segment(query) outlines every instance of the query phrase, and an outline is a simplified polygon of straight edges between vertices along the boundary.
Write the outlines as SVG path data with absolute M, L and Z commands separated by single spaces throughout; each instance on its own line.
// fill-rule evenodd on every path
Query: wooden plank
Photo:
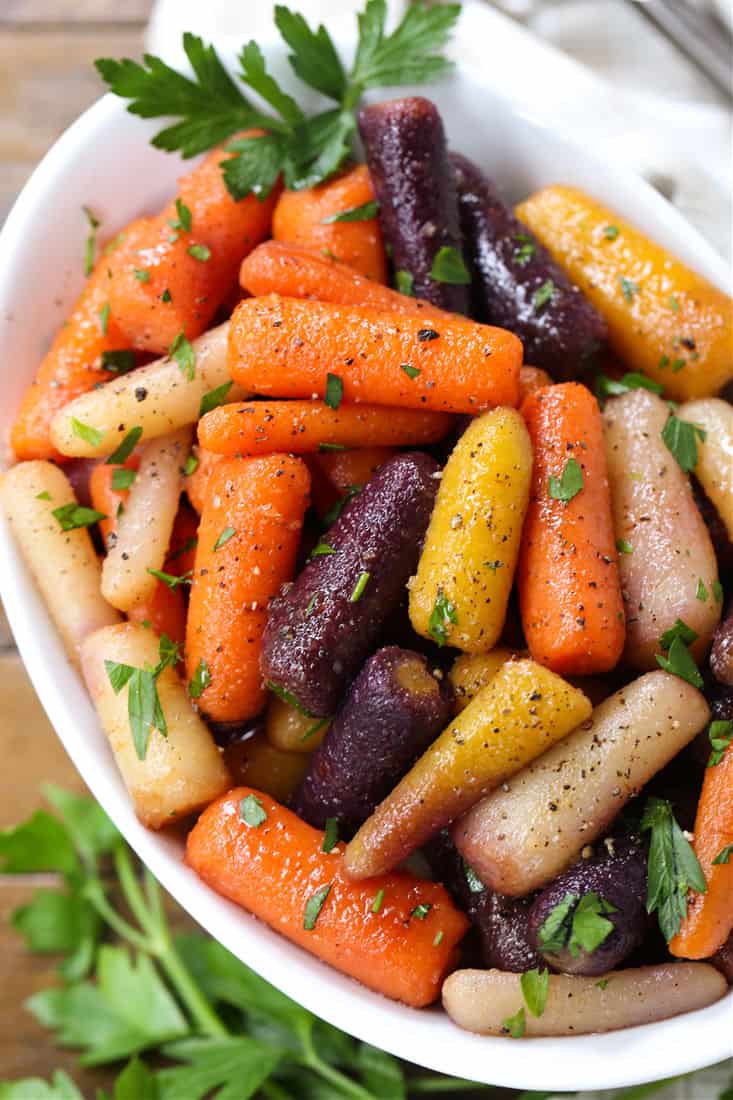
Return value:
M 66 25 L 87 23 L 144 24 L 149 17 L 153 0 L 99 0 L 4 0 L 0 14 L 0 25 L 25 25 L 57 23 Z

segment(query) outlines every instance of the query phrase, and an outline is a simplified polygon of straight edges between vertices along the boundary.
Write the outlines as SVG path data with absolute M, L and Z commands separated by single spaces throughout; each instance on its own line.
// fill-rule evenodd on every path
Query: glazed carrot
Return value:
M 530 501 L 524 527 L 518 570 L 518 582 L 522 622 L 530 652 L 537 661 L 562 675 L 591 675 L 609 670 L 617 664 L 624 646 L 625 630 L 601 418 L 596 400 L 585 386 L 573 382 L 542 388 L 528 398 L 521 407 L 533 445 L 534 461 Z
M 181 588 L 172 589 L 158 578 L 150 598 L 128 611 L 128 620 L 149 625 L 157 635 L 165 634 L 175 642 L 182 643 L 185 636 L 186 610 Z M 92 506 L 107 517 L 98 523 L 106 546 L 115 537 L 118 511 L 124 507 L 129 494 L 129 488 L 115 489 L 113 483 L 116 471 L 125 470 L 136 472 L 140 462 L 139 456 L 134 454 L 122 465 L 99 462 L 93 470 L 89 482 Z M 172 564 L 167 560 L 163 568 L 166 573 L 177 574 L 177 569 L 168 567 Z
M 726 941 L 733 928 L 733 745 L 728 745 L 720 762 L 706 769 L 695 821 L 693 847 L 702 868 L 707 884 L 707 893 L 693 893 L 689 895 L 687 916 L 678 933 L 669 944 L 669 950 L 674 956 L 690 959 L 703 959 L 713 955 Z
M 396 453 L 392 447 L 371 445 L 350 450 L 319 453 L 314 460 L 341 496 L 364 485 L 376 470 Z
M 216 149 L 189 174 L 179 181 L 178 205 L 173 201 L 155 218 L 149 221 L 144 240 L 138 243 L 136 254 L 128 258 L 110 282 L 109 293 L 112 313 L 134 347 L 159 354 L 166 352 L 181 331 L 190 341 L 206 329 L 235 282 L 239 264 L 247 252 L 267 236 L 277 191 L 261 202 L 253 194 L 236 202 L 225 187 L 220 165 L 229 156 Z
M 138 455 L 134 453 L 122 464 L 109 464 L 100 461 L 93 467 L 89 479 L 89 494 L 93 508 L 107 517 L 99 521 L 99 529 L 106 547 L 108 540 L 108 536 L 116 529 L 116 519 L 118 511 L 123 508 L 129 494 L 129 488 L 115 488 L 113 482 L 120 476 L 116 471 L 125 470 L 137 473 L 140 460 Z
M 375 197 L 367 167 L 361 164 L 316 187 L 309 189 L 283 191 L 274 210 L 272 222 L 272 235 L 275 240 L 312 247 L 350 266 L 366 277 L 380 283 L 387 282 L 387 263 L 376 208 L 370 218 L 353 221 L 331 221 L 330 219 L 374 202 Z
M 208 806 L 187 838 L 186 861 L 210 887 L 238 904 L 306 950 L 375 991 L 415 1007 L 423 1007 L 437 1000 L 443 979 L 456 960 L 456 947 L 468 928 L 468 921 L 456 908 L 442 885 L 416 878 L 407 872 L 395 872 L 363 882 L 349 882 L 343 871 L 343 843 L 328 853 L 323 852 L 324 832 L 311 827 L 266 794 L 240 786 Z M 253 809 L 266 818 L 259 825 L 250 825 L 242 817 Z
M 329 374 L 336 375 L 342 382 L 344 401 L 441 411 L 474 413 L 495 405 L 517 405 L 522 344 L 514 335 L 502 329 L 451 318 L 438 322 L 380 312 L 367 308 L 268 296 L 242 301 L 233 314 L 229 329 L 228 369 L 233 379 L 254 393 L 283 397 L 311 398 L 326 395 Z
M 315 249 L 269 240 L 260 245 L 245 258 L 240 269 L 240 284 L 256 297 L 274 293 L 287 297 L 313 299 L 345 305 L 367 306 L 385 312 L 394 312 L 439 320 L 451 317 L 455 320 L 457 316 L 435 307 L 425 300 L 407 296 L 365 277 L 353 268 Z
M 186 670 L 189 681 L 198 682 L 200 690 L 195 696 L 202 710 L 215 722 L 239 721 L 257 714 L 264 704 L 265 692 L 259 666 L 261 639 L 267 617 L 267 605 L 283 583 L 292 578 L 303 519 L 308 502 L 310 476 L 302 461 L 289 455 L 273 455 L 247 459 L 232 459 L 219 464 L 210 478 L 200 522 L 186 636 Z
M 189 501 L 199 514 L 203 509 L 204 501 L 209 479 L 213 470 L 222 460 L 222 456 L 199 446 L 194 446 L 193 451 L 197 464 L 192 472 L 186 476 L 184 485 Z
M 517 207 L 516 212 L 608 322 L 610 346 L 629 370 L 643 372 L 665 387 L 666 395 L 679 400 L 715 395 L 733 376 L 733 352 L 731 346 L 733 299 L 680 261 L 618 215 L 578 189 L 554 185 L 535 193 Z
M 34 381 L 25 394 L 11 431 L 11 445 L 17 458 L 21 460 L 40 458 L 59 460 L 61 456 L 50 440 L 50 426 L 54 416 L 64 405 L 101 383 L 109 381 L 116 375 L 103 367 L 102 358 L 105 353 L 123 351 L 129 354 L 130 342 L 118 324 L 110 304 L 111 279 L 108 273 L 116 270 L 150 224 L 150 219 L 142 219 L 130 224 L 124 231 L 114 252 L 100 258 L 66 322 L 58 331 L 49 350 L 44 358 Z
M 199 423 L 198 434 L 200 443 L 205 449 L 218 454 L 230 455 L 235 454 L 248 455 L 281 452 L 301 454 L 319 452 L 324 444 L 353 447 L 370 444 L 385 446 L 419 445 L 435 442 L 444 436 L 451 427 L 452 417 L 440 413 L 375 406 L 341 404 L 336 410 L 321 402 L 302 400 L 243 403 L 221 406 L 206 414 Z
M 553 381 L 549 374 L 542 369 L 528 365 L 521 365 L 519 382 L 520 396 L 520 407 L 525 399 L 542 387 L 552 385 Z

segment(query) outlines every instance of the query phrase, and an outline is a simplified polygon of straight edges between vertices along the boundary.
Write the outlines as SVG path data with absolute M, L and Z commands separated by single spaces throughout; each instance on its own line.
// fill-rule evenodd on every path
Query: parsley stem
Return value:
M 157 960 L 186 1008 L 196 1028 L 201 1034 L 214 1038 L 223 1038 L 230 1037 L 230 1033 L 214 1010 L 207 997 L 202 993 L 178 954 L 171 940 L 166 926 L 165 930 L 168 941 L 162 949 L 157 952 Z
M 496 1086 L 483 1084 L 465 1079 L 425 1076 L 416 1076 L 407 1080 L 408 1092 L 425 1094 L 448 1093 L 452 1094 L 454 1090 L 461 1091 L 474 1090 L 495 1091 Z
M 320 1058 L 314 1046 L 310 1032 L 300 1034 L 304 1052 L 303 1065 L 311 1070 L 325 1080 L 336 1086 L 344 1096 L 350 1096 L 357 1100 L 378 1100 L 373 1093 L 367 1090 Z
M 126 902 L 142 929 L 152 937 L 157 935 L 158 929 L 152 920 L 136 875 L 130 856 L 130 850 L 123 841 L 115 846 L 113 855 L 115 867 Z
M 125 940 L 139 950 L 148 953 L 151 947 L 150 941 L 142 935 L 114 910 L 107 900 L 103 887 L 99 879 L 95 877 L 88 880 L 83 889 L 84 896 L 100 916 L 119 937 Z

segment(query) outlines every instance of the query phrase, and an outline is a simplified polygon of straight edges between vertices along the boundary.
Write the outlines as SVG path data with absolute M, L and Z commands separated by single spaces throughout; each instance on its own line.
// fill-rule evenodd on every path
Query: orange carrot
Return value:
M 131 344 L 119 325 L 111 307 L 111 290 L 115 272 L 149 228 L 152 219 L 142 219 L 127 226 L 111 254 L 100 258 L 66 322 L 58 331 L 41 365 L 34 381 L 25 394 L 11 431 L 11 444 L 18 460 L 43 459 L 64 460 L 50 442 L 50 424 L 58 410 L 78 396 L 113 378 L 115 363 L 111 361 L 107 370 L 103 366 L 103 355 L 120 350 L 129 353 Z
M 195 696 L 203 711 L 214 721 L 239 721 L 258 714 L 266 698 L 259 667 L 261 640 L 267 616 L 267 605 L 283 583 L 292 578 L 304 514 L 308 503 L 310 474 L 302 461 L 289 455 L 272 455 L 248 459 L 233 459 L 219 463 L 210 478 L 200 522 L 186 636 L 186 667 L 188 679 L 201 689 Z
M 669 944 L 669 950 L 675 956 L 688 959 L 701 959 L 710 957 L 724 945 L 733 928 L 733 743 L 725 749 L 721 762 L 706 769 L 695 821 L 693 847 L 707 881 L 707 893 L 690 893 L 687 916 L 678 933 Z
M 331 221 L 330 219 L 374 202 L 375 197 L 367 167 L 363 163 L 314 188 L 294 191 L 286 190 L 282 192 L 273 214 L 273 236 L 274 240 L 312 247 L 350 266 L 366 277 L 380 283 L 387 282 L 386 257 L 376 209 L 372 217 L 353 221 Z
M 216 454 L 202 447 L 194 446 L 193 453 L 197 461 L 196 467 L 185 479 L 184 486 L 189 500 L 196 511 L 200 514 L 203 509 L 204 501 L 209 479 L 213 470 L 221 460 L 221 455 Z
M 270 296 L 245 300 L 235 309 L 230 323 L 228 365 L 231 376 L 251 392 L 282 397 L 312 398 L 326 395 L 329 373 L 342 382 L 344 401 L 441 411 L 474 413 L 495 405 L 517 405 L 519 393 L 518 380 L 523 348 L 517 337 L 502 329 L 447 317 L 439 322 L 379 312 L 372 309 Z
M 596 400 L 587 388 L 575 382 L 540 388 L 523 403 L 522 411 L 533 443 L 534 459 L 531 493 L 520 552 L 518 579 L 522 623 L 531 655 L 541 664 L 562 675 L 591 675 L 612 669 L 620 658 L 626 636 L 601 420 Z
M 244 255 L 268 235 L 276 191 L 261 203 L 253 194 L 236 202 L 227 190 L 222 177 L 221 163 L 231 155 L 216 149 L 188 175 L 180 180 L 177 204 L 172 202 L 155 218 L 149 221 L 144 241 L 138 243 L 137 251 L 112 278 L 109 291 L 112 313 L 134 347 L 158 354 L 166 353 L 181 331 L 190 341 L 206 329 L 235 282 L 238 268 Z
M 116 520 L 119 509 L 123 508 L 129 495 L 129 488 L 114 488 L 113 484 L 119 471 L 124 470 L 136 472 L 139 466 L 139 456 L 134 453 L 122 464 L 108 464 L 103 461 L 96 463 L 91 472 L 89 479 L 89 492 L 93 508 L 107 517 L 99 521 L 99 529 L 106 547 L 109 535 L 116 530 Z
M 441 884 L 416 878 L 408 872 L 393 872 L 362 882 L 348 881 L 343 871 L 343 844 L 337 844 L 329 854 L 323 851 L 324 832 L 311 827 L 267 795 L 242 786 L 219 798 L 206 809 L 187 838 L 186 861 L 210 887 L 238 904 L 306 950 L 375 991 L 415 1007 L 423 1007 L 437 1000 L 445 973 L 455 964 L 457 945 L 469 926 Z M 260 825 L 248 824 L 243 817 L 254 810 L 267 815 Z
M 130 621 L 149 624 L 157 635 L 166 634 L 173 642 L 182 643 L 185 636 L 186 612 L 184 599 L 180 588 L 171 589 L 166 583 L 158 579 L 151 598 L 138 605 L 127 614 Z M 107 517 L 98 524 L 106 545 L 115 533 L 119 508 L 124 506 L 129 494 L 129 488 L 115 489 L 113 484 L 116 470 L 136 471 L 139 465 L 139 458 L 134 453 L 121 465 L 101 462 L 96 465 L 90 477 L 89 486 L 92 506 Z M 170 562 L 166 561 L 163 571 L 176 575 L 181 575 L 176 568 L 169 568 Z
M 457 321 L 457 315 L 449 314 L 424 300 L 407 296 L 367 278 L 354 269 L 315 249 L 269 240 L 260 245 L 245 258 L 240 269 L 240 284 L 254 296 L 276 293 L 284 297 L 304 298 L 330 302 L 337 304 L 367 306 L 385 312 L 394 312 L 439 320 L 451 317 Z
M 345 451 L 324 452 L 318 455 L 315 460 L 339 493 L 343 495 L 356 487 L 363 487 L 375 471 L 396 453 L 394 448 L 385 446 L 367 446 Z
M 167 560 L 165 566 L 166 571 L 178 576 L 192 572 L 195 564 L 195 551 L 198 539 L 199 516 L 185 501 L 181 500 L 171 534 Z
M 364 405 L 341 405 L 335 409 L 322 402 L 301 400 L 264 402 L 236 403 L 215 408 L 199 421 L 198 435 L 202 448 L 220 455 L 248 455 L 281 452 L 304 454 L 322 451 L 323 445 L 357 447 L 371 443 L 383 446 L 418 445 L 434 442 L 443 437 L 451 427 L 452 418 L 442 413 Z
M 548 373 L 542 369 L 528 365 L 522 365 L 520 372 L 519 386 L 520 392 L 520 407 L 524 400 L 539 389 L 553 384 L 552 379 Z

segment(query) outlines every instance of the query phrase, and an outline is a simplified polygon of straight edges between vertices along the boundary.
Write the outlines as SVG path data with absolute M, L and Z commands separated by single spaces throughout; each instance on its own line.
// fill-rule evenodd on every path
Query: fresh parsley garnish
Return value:
M 183 471 L 186 477 L 190 476 L 195 472 L 199 465 L 200 459 L 196 454 L 190 453 L 187 457 L 184 464 Z
M 394 277 L 396 290 L 400 293 L 407 296 L 414 296 L 414 277 L 409 271 L 403 270 L 396 270 Z
M 665 631 L 660 637 L 660 645 L 662 649 L 667 650 L 670 648 L 675 639 L 679 639 L 687 646 L 693 644 L 698 638 L 698 634 L 682 620 L 677 618 L 672 627 Z
M 712 861 L 713 865 L 726 865 L 730 863 L 733 856 L 733 843 L 732 843 L 725 846 Z
M 595 892 L 591 891 L 583 895 L 567 893 L 551 911 L 538 931 L 538 945 L 545 954 L 556 954 L 567 948 L 573 958 L 577 958 L 581 951 L 591 954 L 603 943 L 614 930 L 614 925 L 604 914 L 614 913 L 616 908 Z
M 89 231 L 86 239 L 85 248 L 84 275 L 88 277 L 92 272 L 94 267 L 96 251 L 96 241 L 97 233 L 100 223 L 89 207 L 83 205 L 82 209 L 87 220 Z
M 337 410 L 342 402 L 344 389 L 343 380 L 338 374 L 327 372 L 327 378 L 324 399 L 325 404 L 333 410 Z
M 199 418 L 203 417 L 207 413 L 225 403 L 226 398 L 233 384 L 231 380 L 203 394 L 200 402 L 199 413 Z M 198 460 L 196 460 L 196 465 L 198 464 Z
M 723 719 L 717 719 L 710 722 L 708 733 L 712 751 L 707 763 L 708 767 L 717 766 L 722 760 L 726 751 L 733 742 L 733 720 Z
M 192 345 L 185 336 L 182 329 L 174 339 L 169 350 L 169 356 L 175 360 L 184 376 L 190 381 L 194 379 L 195 375 L 195 352 Z
M 35 495 L 35 499 L 45 501 L 52 501 L 51 494 L 47 491 L 42 491 Z
M 697 583 L 696 592 L 696 598 L 701 602 L 707 602 L 709 593 L 701 577 L 699 578 Z
M 340 515 L 346 505 L 360 492 L 363 487 L 362 485 L 349 485 L 344 494 L 323 517 L 323 523 L 325 528 L 330 527 Z
M 179 575 L 172 574 L 148 566 L 147 572 L 158 579 L 172 591 L 182 586 L 191 584 L 193 573 L 189 571 Z
M 485 886 L 471 866 L 463 859 L 462 867 L 465 880 L 471 893 L 480 893 L 485 890 Z
M 190 77 L 178 72 L 157 57 L 145 54 L 143 61 L 98 59 L 96 68 L 113 93 L 129 101 L 128 111 L 145 118 L 173 118 L 174 122 L 155 134 L 152 145 L 190 158 L 217 145 L 241 131 L 260 127 L 266 134 L 239 139 L 230 143 L 231 156 L 223 162 L 223 175 L 230 194 L 237 200 L 251 192 L 264 199 L 281 174 L 287 188 L 311 187 L 335 173 L 349 155 L 356 129 L 355 112 L 362 93 L 371 88 L 430 82 L 446 74 L 453 66 L 441 53 L 459 13 L 459 4 L 441 4 L 427 8 L 420 3 L 410 5 L 403 19 L 391 34 L 385 32 L 387 0 L 368 0 L 359 18 L 359 37 L 353 65 L 348 74 L 324 25 L 312 30 L 301 15 L 281 5 L 275 8 L 275 26 L 290 49 L 289 61 L 298 78 L 336 104 L 309 119 L 268 70 L 258 44 L 250 40 L 239 54 L 236 78 L 229 75 L 214 47 L 189 32 L 183 36 L 183 48 L 193 73 Z M 243 92 L 242 85 L 256 93 L 275 113 L 263 113 Z
M 105 514 L 72 501 L 53 510 L 52 514 L 59 524 L 62 530 L 68 531 L 78 528 L 90 526 L 102 519 L 107 518 Z
M 614 225 L 608 225 L 604 227 L 603 234 L 604 238 L 608 240 L 615 240 L 618 236 L 620 232 L 618 226 Z
M 582 468 L 575 458 L 571 457 L 567 461 L 560 478 L 550 475 L 548 482 L 548 493 L 551 498 L 567 503 L 575 497 L 583 489 L 583 477 Z
M 719 580 L 716 578 L 711 585 L 711 590 L 714 598 L 718 603 L 722 603 L 723 601 L 724 592 L 723 587 Z
M 128 689 L 128 719 L 137 756 L 141 760 L 145 759 L 150 736 L 156 729 L 162 736 L 167 737 L 168 728 L 157 691 L 157 678 L 165 668 L 172 667 L 180 660 L 180 646 L 172 642 L 166 635 L 162 635 L 159 644 L 159 663 L 154 669 L 143 669 L 108 660 L 104 662 L 108 677 L 113 690 L 117 695 L 126 685 Z
M 128 373 L 136 367 L 136 359 L 133 351 L 125 349 L 103 351 L 101 355 L 101 369 L 118 376 Z
M 682 638 L 676 637 L 670 645 L 667 658 L 660 654 L 655 654 L 655 658 L 660 667 L 666 671 L 679 677 L 699 689 L 704 686 L 704 682 L 696 663 Z
M 230 526 L 226 526 L 222 531 L 217 538 L 213 547 L 213 551 L 217 551 L 227 543 L 236 533 L 235 529 Z
M 264 686 L 284 702 L 293 707 L 301 714 L 310 717 L 314 717 L 311 713 L 304 708 L 294 694 L 269 679 Z
M 502 1027 L 511 1037 L 516 1039 L 524 1036 L 526 1029 L 526 1017 L 524 1008 L 522 1006 L 514 1016 L 508 1017 L 502 1021 Z
M 382 907 L 385 895 L 385 888 L 380 888 L 374 898 L 371 909 L 372 913 L 377 914 L 379 913 Z
M 627 540 L 622 538 L 618 538 L 615 545 L 618 552 L 628 555 L 633 554 L 633 545 Z
M 210 685 L 212 678 L 209 668 L 204 658 L 201 658 L 188 685 L 188 691 L 191 698 L 198 699 L 206 688 Z
M 370 579 L 370 572 L 361 572 L 358 578 L 355 586 L 349 598 L 349 603 L 354 603 L 358 602 L 365 590 Z
M 595 393 L 599 400 L 625 393 L 635 389 L 642 388 L 659 395 L 663 393 L 665 387 L 642 374 L 634 372 L 630 372 L 623 375 L 620 380 L 610 378 L 601 373 L 596 376 L 595 385 Z
M 135 481 L 137 474 L 135 470 L 127 468 L 123 466 L 112 471 L 111 484 L 112 489 L 118 491 L 128 490 Z
M 169 223 L 174 230 L 180 230 L 184 232 L 191 232 L 192 226 L 192 216 L 190 208 L 179 198 L 175 199 L 175 204 L 177 216 L 176 220 L 170 219 Z
M 141 426 L 136 426 L 129 431 L 115 450 L 106 460 L 106 464 L 113 465 L 121 465 L 129 458 L 142 436 L 143 430 Z
M 438 587 L 437 593 L 433 609 L 429 618 L 428 631 L 433 640 L 441 647 L 447 643 L 448 635 L 448 629 L 450 625 L 457 625 L 458 621 L 457 610 L 454 604 L 448 599 L 443 591 L 442 587 Z
M 534 312 L 541 312 L 544 308 L 551 300 L 555 291 L 555 286 L 552 279 L 547 279 L 535 292 L 532 299 Z
M 453 285 L 470 285 L 471 279 L 462 256 L 458 250 L 449 246 L 443 246 L 438 251 L 433 260 L 429 277 L 436 281 Z
M 520 985 L 526 1006 L 530 1013 L 537 1018 L 542 1016 L 545 1010 L 549 988 L 549 973 L 548 969 L 533 968 L 521 974 Z
M 150 281 L 150 274 L 149 270 L 145 269 L 133 268 L 133 274 L 136 280 L 141 283 L 145 284 Z
M 313 930 L 332 887 L 332 883 L 330 883 L 320 889 L 308 899 L 305 907 L 303 921 L 303 928 L 308 931 Z
M 412 381 L 421 374 L 421 369 L 415 367 L 408 363 L 400 364 L 400 368 Z
M 521 233 L 515 235 L 514 240 L 519 246 L 515 252 L 513 258 L 518 265 L 523 267 L 527 264 L 536 252 L 536 243 L 532 237 L 527 234 Z
M 335 848 L 339 840 L 339 826 L 338 819 L 334 817 L 329 817 L 326 821 L 324 834 L 324 838 L 322 844 L 322 850 L 328 854 Z
M 683 471 L 687 474 L 694 469 L 697 463 L 697 450 L 696 437 L 704 442 L 707 432 L 700 427 L 671 414 L 661 433 L 663 441 L 675 458 Z
M 410 916 L 420 920 L 425 920 L 432 908 L 432 903 L 419 903 L 412 911 Z
M 619 281 L 623 296 L 627 302 L 631 302 L 636 294 L 640 291 L 640 286 L 632 280 L 620 274 Z
M 243 821 L 251 827 L 256 828 L 260 827 L 267 819 L 267 813 L 260 798 L 253 794 L 248 794 L 240 801 L 240 816 Z
M 371 201 L 364 204 L 342 211 L 333 214 L 321 220 L 321 224 L 326 225 L 336 223 L 347 223 L 371 220 L 375 218 L 379 209 L 379 204 L 375 201 Z
M 99 311 L 100 328 L 102 335 L 106 336 L 108 333 L 108 329 L 110 313 L 110 303 L 106 301 Z
M 105 433 L 81 422 L 76 417 L 72 417 L 71 420 L 72 433 L 93 447 L 98 447 L 102 443 Z
M 308 557 L 313 558 L 335 554 L 336 550 L 328 543 L 325 540 L 321 539 L 313 549 Z
M 690 844 L 684 835 L 674 816 L 671 802 L 651 796 L 646 804 L 640 828 L 651 833 L 648 862 L 647 907 L 649 913 L 657 912 L 661 931 L 668 943 L 676 935 L 687 913 L 689 889 L 704 894 L 707 890 L 707 884 L 698 860 Z
M 187 254 L 193 258 L 200 262 L 207 262 L 210 258 L 211 254 L 210 250 L 207 246 L 200 244 L 192 244 L 187 249 Z

